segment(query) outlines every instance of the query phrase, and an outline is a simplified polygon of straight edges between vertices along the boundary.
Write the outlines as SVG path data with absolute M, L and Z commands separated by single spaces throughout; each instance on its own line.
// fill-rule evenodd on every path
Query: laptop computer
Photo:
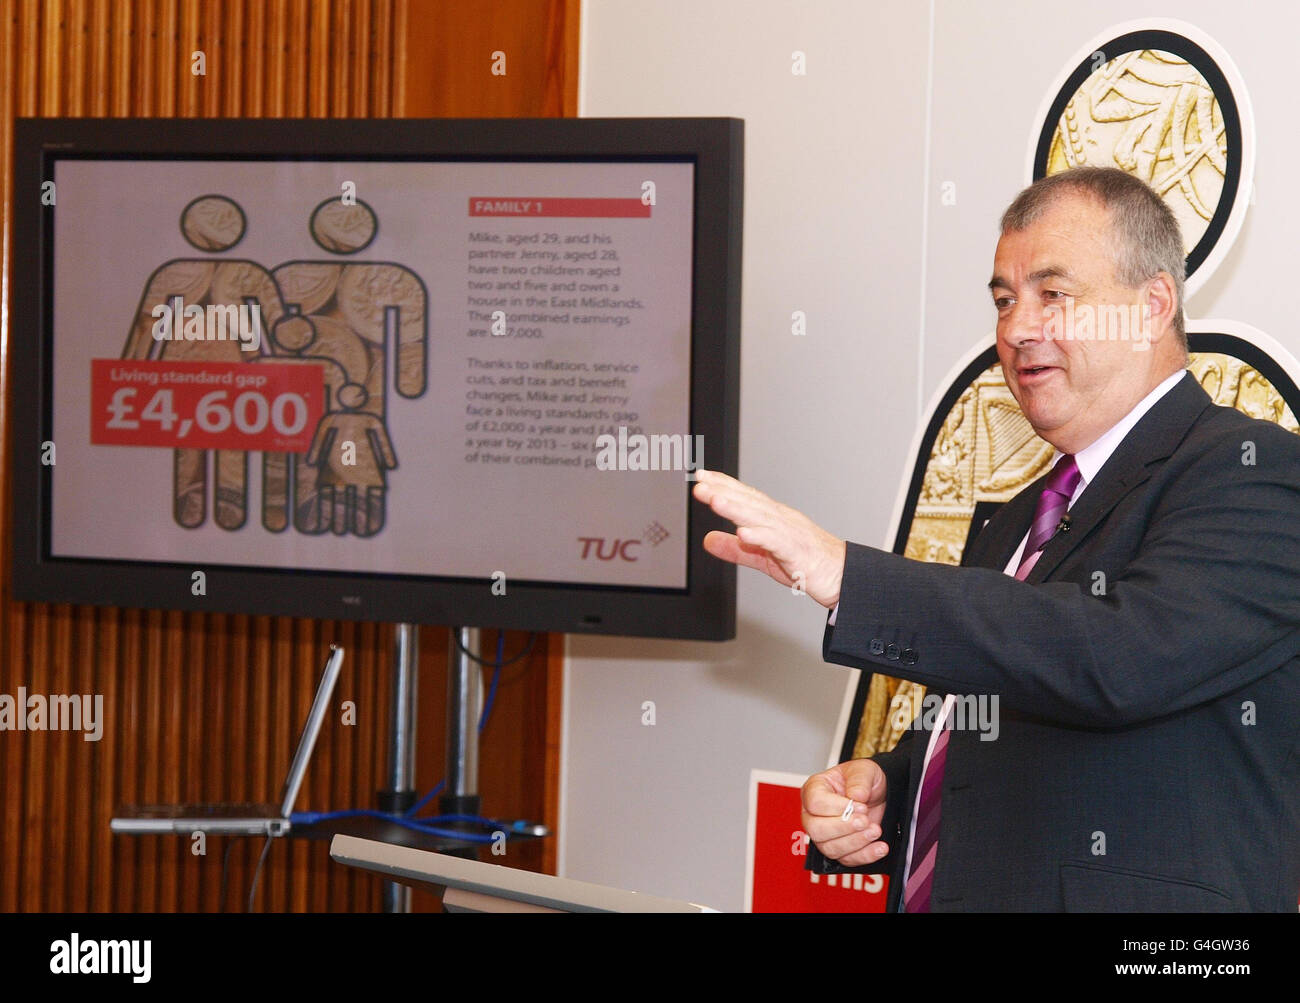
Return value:
M 330 857 L 343 864 L 377 872 L 399 883 L 420 883 L 444 887 L 443 906 L 447 912 L 609 912 L 632 913 L 701 913 L 718 911 L 699 904 L 644 894 L 403 846 L 337 833 L 331 842 Z
M 111 820 L 110 827 L 113 833 L 144 835 L 202 832 L 214 834 L 285 835 L 291 827 L 290 817 L 342 667 L 344 649 L 332 644 L 328 657 L 278 805 L 229 803 L 133 806 L 121 807 Z

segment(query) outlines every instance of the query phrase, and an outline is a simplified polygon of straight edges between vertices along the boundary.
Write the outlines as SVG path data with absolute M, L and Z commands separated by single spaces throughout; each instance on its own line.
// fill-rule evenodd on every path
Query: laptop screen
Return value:
M 280 810 L 282 816 L 287 817 L 291 812 L 297 797 L 334 689 L 341 670 L 345 650 L 336 645 L 331 645 L 331 652 L 326 662 L 308 718 L 300 739 L 285 785 Z

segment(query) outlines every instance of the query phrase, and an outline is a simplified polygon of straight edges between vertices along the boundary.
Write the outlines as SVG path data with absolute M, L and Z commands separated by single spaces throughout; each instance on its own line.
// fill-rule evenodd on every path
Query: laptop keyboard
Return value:
M 196 803 L 177 805 L 152 805 L 128 808 L 122 813 L 137 818 L 280 818 L 280 810 L 278 806 L 262 803 L 228 803 Z

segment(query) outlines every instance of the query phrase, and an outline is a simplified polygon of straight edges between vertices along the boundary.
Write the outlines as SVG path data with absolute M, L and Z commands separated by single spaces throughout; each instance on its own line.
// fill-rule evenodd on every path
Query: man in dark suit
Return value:
M 1173 214 L 1145 184 L 1117 170 L 1085 168 L 1043 179 L 1021 193 L 1005 213 L 990 287 L 998 314 L 997 344 L 1006 382 L 1035 431 L 1057 449 L 1052 471 L 1000 509 L 972 542 L 960 568 L 925 563 L 839 540 L 799 513 L 720 473 L 703 473 L 694 494 L 737 526 L 736 534 L 709 533 L 709 552 L 794 584 L 831 610 L 822 645 L 825 659 L 924 683 L 935 697 L 892 752 L 839 765 L 810 778 L 803 789 L 803 825 L 813 841 L 808 866 L 827 874 L 847 870 L 891 875 L 889 908 L 908 912 L 982 910 L 1295 911 L 1300 888 L 1300 437 L 1214 404 L 1188 372 L 1182 309 L 1183 246 Z M 1097 328 L 1127 315 L 1145 318 L 1126 339 Z M 1092 319 L 1091 330 L 1062 330 L 1062 317 Z

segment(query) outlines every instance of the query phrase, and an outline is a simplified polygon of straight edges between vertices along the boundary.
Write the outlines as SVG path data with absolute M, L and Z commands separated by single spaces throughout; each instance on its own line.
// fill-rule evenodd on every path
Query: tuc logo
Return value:
M 644 542 L 655 548 L 672 534 L 655 519 L 645 529 L 640 538 L 616 539 L 608 541 L 603 537 L 578 537 L 577 542 L 582 545 L 581 560 L 590 560 L 593 554 L 597 560 L 608 561 L 617 559 L 635 563 L 639 558 L 631 554 L 631 550 L 640 546 Z
M 602 537 L 578 537 L 578 542 L 582 545 L 581 560 L 590 560 L 593 552 L 593 544 L 595 558 L 604 561 L 619 559 L 625 561 L 634 562 L 639 559 L 630 553 L 632 549 L 640 546 L 642 541 L 638 539 L 632 539 L 622 540 L 616 539 L 609 541 Z M 608 541 L 609 547 L 606 553 L 606 545 Z

